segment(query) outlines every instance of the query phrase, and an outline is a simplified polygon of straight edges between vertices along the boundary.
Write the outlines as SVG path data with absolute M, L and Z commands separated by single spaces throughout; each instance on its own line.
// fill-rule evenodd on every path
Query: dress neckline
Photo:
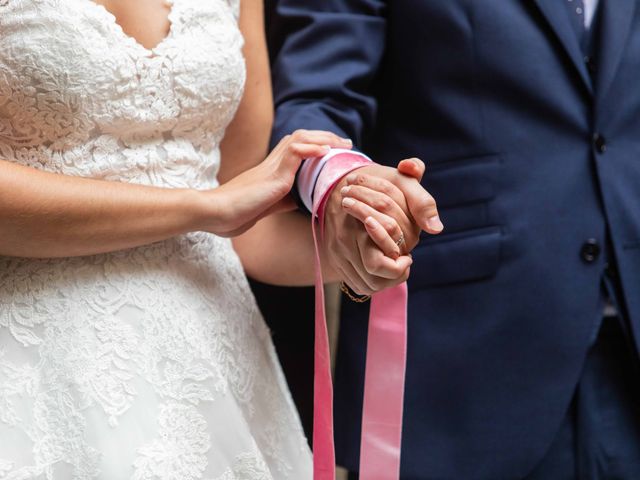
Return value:
M 118 22 L 116 16 L 103 5 L 93 0 L 83 0 L 83 3 L 87 4 L 99 14 L 105 17 L 105 21 L 113 28 L 118 36 L 120 36 L 125 43 L 133 46 L 142 53 L 145 57 L 154 57 L 159 55 L 159 53 L 165 45 L 173 37 L 176 26 L 176 0 L 165 0 L 169 7 L 169 11 L 167 17 L 169 23 L 169 27 L 167 33 L 154 47 L 148 48 L 143 45 L 134 37 L 126 33 Z

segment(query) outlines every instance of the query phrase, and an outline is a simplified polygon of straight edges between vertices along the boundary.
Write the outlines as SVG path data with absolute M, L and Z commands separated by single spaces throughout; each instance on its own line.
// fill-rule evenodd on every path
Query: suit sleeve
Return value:
M 267 24 L 272 60 L 272 72 L 276 113 L 272 139 L 273 146 L 284 136 L 299 128 L 328 130 L 344 137 L 351 138 L 356 146 L 362 145 L 363 136 L 372 130 L 376 111 L 376 101 L 373 94 L 373 85 L 384 53 L 386 28 L 386 0 L 275 0 Z

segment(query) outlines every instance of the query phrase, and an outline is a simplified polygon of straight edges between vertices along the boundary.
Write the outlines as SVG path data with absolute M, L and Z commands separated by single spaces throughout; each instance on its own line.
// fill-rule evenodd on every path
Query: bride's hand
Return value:
M 246 171 L 214 190 L 205 193 L 206 199 L 206 230 L 221 236 L 237 236 L 250 228 L 260 219 L 272 213 L 295 208 L 292 200 L 287 197 L 294 183 L 296 173 L 303 159 L 326 155 L 330 148 L 351 148 L 351 142 L 332 133 L 323 131 L 298 130 L 282 139 L 265 160 L 257 166 Z

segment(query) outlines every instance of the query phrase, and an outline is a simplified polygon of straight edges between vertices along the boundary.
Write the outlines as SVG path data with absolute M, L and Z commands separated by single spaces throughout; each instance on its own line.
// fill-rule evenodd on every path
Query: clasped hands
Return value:
M 358 294 L 368 295 L 403 282 L 408 278 L 412 261 L 410 253 L 418 243 L 421 229 L 431 234 L 441 233 L 443 226 L 439 219 L 435 199 L 419 184 L 425 170 L 424 163 L 416 158 L 401 161 L 396 168 L 372 164 L 358 169 L 347 175 L 334 187 L 325 206 L 323 256 L 334 271 L 332 277 L 341 279 Z M 296 172 L 304 159 L 326 155 L 331 148 L 351 148 L 351 142 L 326 131 L 299 130 L 283 138 L 264 161 L 205 194 L 207 224 L 204 229 L 221 236 L 234 237 L 248 230 L 259 220 L 276 212 L 284 212 L 296 207 L 287 196 L 293 185 Z
M 401 161 L 396 169 L 375 164 L 359 168 L 341 179 L 332 191 L 325 209 L 324 254 L 330 265 L 354 292 L 361 295 L 369 295 L 406 281 L 409 277 L 412 260 L 410 253 L 418 243 L 422 229 L 430 234 L 439 234 L 444 228 L 439 216 L 435 199 L 419 184 L 426 169 L 422 160 L 414 158 Z

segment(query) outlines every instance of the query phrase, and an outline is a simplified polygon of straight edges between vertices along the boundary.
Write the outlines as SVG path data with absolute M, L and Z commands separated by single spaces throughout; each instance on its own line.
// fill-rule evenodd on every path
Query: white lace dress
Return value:
M 311 479 L 311 458 L 265 326 L 229 240 L 197 232 L 140 248 L 90 257 L 44 260 L 0 257 L 0 479 L 208 480 Z M 0 159 L 62 174 L 166 187 L 214 188 L 220 161 L 219 142 L 238 105 L 243 90 L 245 70 L 237 21 L 239 0 L 173 0 L 170 33 L 155 49 L 146 49 L 122 31 L 108 11 L 89 0 L 0 0 Z

